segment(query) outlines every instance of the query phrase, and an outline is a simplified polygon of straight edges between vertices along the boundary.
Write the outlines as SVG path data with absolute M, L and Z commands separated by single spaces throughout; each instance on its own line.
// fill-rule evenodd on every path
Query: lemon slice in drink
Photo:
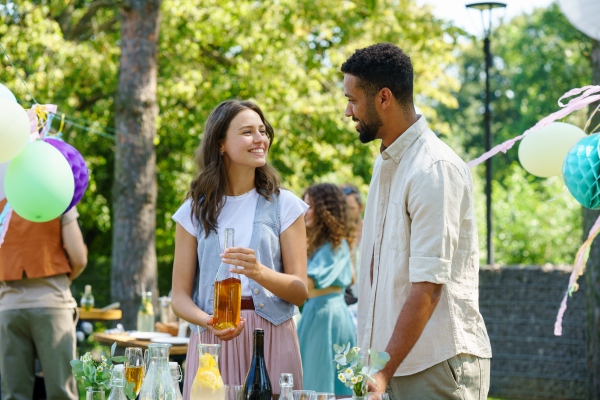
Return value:
M 209 368 L 214 367 L 216 366 L 216 362 L 212 355 L 206 353 L 206 354 L 200 356 L 199 359 L 199 368 L 205 369 Z
M 209 371 L 205 371 L 200 374 L 198 378 L 198 382 L 203 386 L 209 387 L 213 389 L 217 387 L 219 382 L 218 378 L 220 378 L 214 373 Z

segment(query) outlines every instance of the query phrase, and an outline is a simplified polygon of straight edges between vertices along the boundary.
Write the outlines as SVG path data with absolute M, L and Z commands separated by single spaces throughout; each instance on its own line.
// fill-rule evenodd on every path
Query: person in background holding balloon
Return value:
M 4 163 L 0 169 L 0 213 L 2 228 L 0 232 L 0 361 L 2 400 L 31 399 L 33 395 L 35 357 L 39 358 L 43 372 L 47 398 L 75 400 L 79 398 L 76 382 L 71 372 L 70 361 L 75 358 L 77 305 L 70 291 L 70 282 L 81 274 L 87 264 L 87 251 L 77 220 L 79 214 L 75 206 L 85 192 L 89 175 L 83 158 L 74 148 L 60 140 L 36 141 L 27 146 L 31 128 L 29 118 L 13 97 L 6 98 L 7 91 L 0 87 L 0 114 L 10 109 L 11 113 L 0 118 L 0 162 Z M 35 129 L 31 136 L 37 136 Z
M 188 399 L 199 362 L 196 344 L 221 344 L 219 363 L 224 384 L 241 386 L 245 381 L 252 357 L 253 329 L 258 328 L 265 330 L 265 359 L 274 394 L 278 394 L 277 380 L 282 373 L 293 373 L 295 389 L 302 389 L 302 367 L 296 329 L 292 318 L 307 298 L 306 275 L 306 258 L 304 214 L 309 207 L 290 191 L 280 188 L 280 179 L 276 170 L 266 161 L 274 136 L 274 131 L 258 106 L 252 102 L 232 100 L 223 102 L 212 111 L 206 122 L 204 135 L 196 153 L 199 172 L 191 184 L 186 200 L 172 218 L 176 221 L 175 252 L 173 271 L 172 306 L 176 315 L 192 324 L 192 332 L 188 350 L 184 388 L 184 399 Z M 244 269 L 231 269 L 241 277 L 241 320 L 235 329 L 216 330 L 213 326 L 214 282 L 221 262 Z M 234 247 L 221 252 L 227 228 L 235 229 Z
M 0 248 L 0 361 L 2 400 L 19 399 L 31 399 L 33 395 L 35 357 L 39 358 L 44 375 L 45 386 L 48 399 L 79 400 L 76 382 L 71 372 L 70 361 L 76 358 L 75 326 L 77 319 L 77 304 L 70 291 L 71 281 L 81 274 L 87 263 L 87 251 L 77 219 L 79 214 L 74 206 L 67 213 L 50 221 L 41 223 L 32 222 L 22 218 L 14 210 L 3 243 Z M 0 201 L 0 211 L 6 206 L 6 198 Z
M 335 356 L 333 345 L 356 344 L 355 327 L 344 299 L 344 291 L 352 282 L 351 256 L 349 242 L 353 241 L 355 225 L 351 224 L 348 205 L 344 193 L 336 185 L 324 183 L 311 186 L 303 196 L 304 200 L 310 207 L 306 214 L 308 267 L 307 268 L 309 291 L 309 298 L 303 307 L 302 316 L 298 329 L 304 376 L 304 389 L 320 392 L 333 393 L 338 396 L 352 395 L 352 390 L 348 388 L 338 379 L 335 364 L 331 362 Z

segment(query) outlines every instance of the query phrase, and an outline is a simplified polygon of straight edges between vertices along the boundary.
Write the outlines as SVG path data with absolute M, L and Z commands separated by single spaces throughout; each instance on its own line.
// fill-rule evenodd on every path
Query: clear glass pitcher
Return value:
M 190 390 L 190 400 L 225 400 L 226 390 L 220 372 L 218 364 L 218 357 L 221 345 L 217 344 L 198 344 L 197 347 L 199 355 L 199 360 L 198 369 Z
M 169 369 L 169 353 L 171 344 L 148 343 L 145 355 L 145 367 L 146 371 L 140 393 L 140 400 L 176 400 L 177 396 L 176 388 Z

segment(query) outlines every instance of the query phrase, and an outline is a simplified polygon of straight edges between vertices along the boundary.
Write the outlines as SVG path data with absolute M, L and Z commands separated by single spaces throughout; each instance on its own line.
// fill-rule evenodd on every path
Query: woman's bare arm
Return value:
M 215 330 L 212 326 L 212 317 L 199 308 L 192 299 L 193 285 L 195 277 L 197 265 L 197 241 L 195 237 L 188 232 L 177 222 L 176 227 L 175 254 L 173 269 L 172 292 L 171 306 L 175 314 L 179 317 L 191 323 L 208 329 L 216 336 L 220 339 L 225 341 L 230 340 L 239 335 L 243 329 L 245 322 L 243 319 L 236 329 L 231 328 L 220 331 Z

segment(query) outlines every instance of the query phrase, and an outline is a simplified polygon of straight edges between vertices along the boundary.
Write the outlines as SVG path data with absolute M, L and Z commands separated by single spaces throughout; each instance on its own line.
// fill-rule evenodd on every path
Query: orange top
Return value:
M 42 278 L 71 272 L 71 268 L 66 255 L 62 241 L 60 217 L 44 223 L 31 222 L 22 218 L 13 211 L 4 241 L 0 248 L 0 281 L 9 281 L 22 280 L 24 271 L 28 278 Z M 4 209 L 6 198 L 0 202 L 0 210 Z

